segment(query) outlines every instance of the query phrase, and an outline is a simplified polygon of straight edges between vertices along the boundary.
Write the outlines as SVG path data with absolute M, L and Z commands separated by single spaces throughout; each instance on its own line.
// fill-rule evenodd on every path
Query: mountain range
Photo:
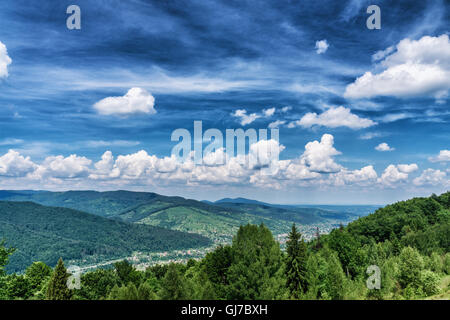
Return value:
M 340 223 L 346 223 L 371 212 L 372 207 L 368 206 L 353 212 L 351 207 L 338 207 L 331 209 L 285 205 L 275 205 L 242 198 L 234 199 L 224 199 L 214 202 L 199 201 L 147 192 L 115 191 L 104 192 L 92 191 L 73 191 L 61 192 L 39 191 L 18 191 L 2 190 L 0 194 L 0 239 L 5 238 L 8 244 L 19 249 L 8 267 L 18 271 L 32 261 L 41 260 L 53 266 L 60 255 L 66 259 L 97 262 L 122 256 L 128 256 L 137 251 L 150 253 L 171 250 L 181 250 L 191 248 L 204 248 L 216 244 L 229 242 L 240 226 L 246 224 L 264 224 L 270 228 L 275 235 L 286 234 L 294 223 L 312 230 L 316 226 L 336 226 Z

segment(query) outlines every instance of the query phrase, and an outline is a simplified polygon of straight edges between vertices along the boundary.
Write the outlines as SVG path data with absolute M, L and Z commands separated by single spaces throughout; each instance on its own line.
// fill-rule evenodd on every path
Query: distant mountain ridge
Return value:
M 274 204 L 271 204 L 263 202 L 256 200 L 249 199 L 240 197 L 236 198 L 224 198 L 213 202 L 214 204 L 227 203 L 236 203 L 251 204 L 266 205 L 271 206 Z
M 135 192 L 122 190 L 101 192 L 97 191 L 71 191 L 61 192 L 39 191 L 18 191 L 2 190 L 0 194 L 0 199 L 11 201 L 31 201 L 45 206 L 62 207 L 78 210 L 111 219 L 138 224 L 144 224 L 204 235 L 216 242 L 228 242 L 242 224 L 259 224 L 263 223 L 271 229 L 274 234 L 287 234 L 293 222 L 303 226 L 326 223 L 332 225 L 349 222 L 357 217 L 355 214 L 343 211 L 270 204 L 258 201 L 241 198 L 232 199 L 227 197 L 214 203 L 187 199 L 182 197 L 166 196 L 150 192 Z
M 34 261 L 43 261 L 50 265 L 55 265 L 59 257 L 68 260 L 83 260 L 93 262 L 103 261 L 114 258 L 121 258 L 131 255 L 134 251 L 149 252 L 158 252 L 209 246 L 213 243 L 210 240 L 198 234 L 190 234 L 147 225 L 138 225 L 110 219 L 67 208 L 45 206 L 31 202 L 20 202 L 0 201 L 0 239 L 5 239 L 7 245 L 17 248 L 8 266 L 9 271 L 20 271 Z

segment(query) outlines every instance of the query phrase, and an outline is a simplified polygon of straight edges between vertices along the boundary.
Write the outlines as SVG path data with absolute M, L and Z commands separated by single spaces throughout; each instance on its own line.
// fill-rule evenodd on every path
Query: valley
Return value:
M 290 228 L 294 222 L 306 240 L 314 239 L 318 231 L 323 235 L 335 228 L 374 211 L 374 206 L 337 206 L 327 208 L 269 204 L 247 199 L 223 199 L 216 202 L 197 201 L 178 197 L 170 197 L 148 192 L 115 191 L 109 192 L 85 191 L 52 192 L 45 191 L 0 191 L 0 238 L 5 238 L 8 244 L 18 249 L 8 268 L 12 271 L 19 271 L 32 261 L 41 260 L 53 266 L 60 256 L 69 262 L 89 269 L 101 265 L 109 265 L 120 259 L 126 258 L 138 266 L 144 267 L 158 263 L 179 262 L 201 258 L 220 244 L 229 244 L 241 225 L 252 224 L 268 226 L 283 249 Z M 12 212 L 21 212 L 15 216 Z

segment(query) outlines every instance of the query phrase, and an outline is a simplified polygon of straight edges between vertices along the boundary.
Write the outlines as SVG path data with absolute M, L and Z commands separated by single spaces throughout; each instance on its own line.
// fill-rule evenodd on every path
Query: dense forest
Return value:
M 211 245 L 211 241 L 203 236 L 146 225 L 126 223 L 66 208 L 49 207 L 30 202 L 18 202 L 0 201 L 0 240 L 4 238 L 7 245 L 12 246 L 16 249 L 7 267 L 7 271 L 19 272 L 23 271 L 34 261 L 41 261 L 54 267 L 61 256 L 65 260 L 90 260 L 85 262 L 93 263 L 130 256 L 134 252 L 138 251 L 153 252 L 160 252 L 177 249 L 189 249 L 207 246 Z
M 91 300 L 103 299 L 120 300 L 175 299 L 421 299 L 429 297 L 433 299 L 450 299 L 450 191 L 440 196 L 434 195 L 428 198 L 416 198 L 386 206 L 367 216 L 335 229 L 328 235 L 319 235 L 313 240 L 306 243 L 294 224 L 286 242 L 286 250 L 282 251 L 268 228 L 263 225 L 249 225 L 241 226 L 230 245 L 220 246 L 200 260 L 190 260 L 185 264 L 155 265 L 139 272 L 126 260 L 115 263 L 112 268 L 99 269 L 81 275 L 81 286 L 77 289 L 69 290 L 66 284 L 69 276 L 61 258 L 54 270 L 42 262 L 33 262 L 23 274 L 7 274 L 4 270 L 10 256 L 14 257 L 14 249 L 0 244 L 0 299 L 68 299 Z M 369 286 L 367 268 L 375 265 L 380 271 L 380 288 Z

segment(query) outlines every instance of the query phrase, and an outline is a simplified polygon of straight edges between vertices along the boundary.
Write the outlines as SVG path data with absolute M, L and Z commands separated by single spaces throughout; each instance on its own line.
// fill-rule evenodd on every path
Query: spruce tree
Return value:
M 165 276 L 162 283 L 161 298 L 163 300 L 182 300 L 186 299 L 186 291 L 183 279 L 174 263 L 171 263 L 169 266 Z
M 290 232 L 286 244 L 287 257 L 286 258 L 286 283 L 292 297 L 296 299 L 299 299 L 303 293 L 307 292 L 306 270 L 307 256 L 307 249 L 306 244 L 303 239 L 301 233 L 298 232 L 294 223 Z
M 70 276 L 65 267 L 62 259 L 60 258 L 54 271 L 47 288 L 46 297 L 47 300 L 70 300 L 71 296 L 71 292 L 67 285 L 67 281 Z

